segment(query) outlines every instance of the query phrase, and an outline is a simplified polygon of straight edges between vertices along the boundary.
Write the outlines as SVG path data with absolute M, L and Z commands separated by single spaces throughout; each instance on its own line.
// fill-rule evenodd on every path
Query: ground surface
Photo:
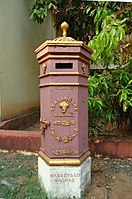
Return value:
M 132 160 L 128 160 L 110 159 L 95 159 L 94 157 L 92 164 L 92 182 L 88 190 L 88 192 L 85 199 L 131 199 L 132 197 Z
M 0 199 L 46 199 L 46 195 L 41 189 L 38 183 L 37 176 L 37 157 L 34 155 L 26 155 L 15 153 L 0 153 Z
M 0 155 L 0 199 L 47 199 L 46 195 L 41 189 L 37 182 L 37 155 L 26 155 L 15 153 L 5 153 L 1 152 Z M 86 191 L 86 196 L 82 199 L 132 199 L 132 188 L 131 184 L 132 180 L 132 160 L 106 159 L 100 159 L 94 158 L 92 161 L 92 183 Z

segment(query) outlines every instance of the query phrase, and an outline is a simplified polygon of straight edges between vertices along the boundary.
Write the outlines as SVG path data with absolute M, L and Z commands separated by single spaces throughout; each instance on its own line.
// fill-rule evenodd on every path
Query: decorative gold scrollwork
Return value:
M 44 75 L 46 72 L 47 66 L 44 62 L 42 65 L 42 70 Z
M 84 62 L 82 66 L 83 74 L 86 74 L 86 64 Z
M 40 130 L 41 128 L 42 132 L 45 132 L 45 129 L 47 129 L 47 126 L 50 125 L 50 122 L 44 119 L 40 118 L 40 124 L 41 122 Z

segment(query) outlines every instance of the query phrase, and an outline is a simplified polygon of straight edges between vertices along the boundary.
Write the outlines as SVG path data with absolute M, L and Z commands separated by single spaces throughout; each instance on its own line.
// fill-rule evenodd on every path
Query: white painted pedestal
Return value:
M 91 180 L 91 157 L 89 157 L 79 166 L 49 166 L 40 156 L 38 159 L 38 174 L 39 180 L 42 186 L 42 188 L 44 188 L 48 195 L 50 199 L 53 197 L 57 197 L 59 199 L 64 198 L 68 198 L 68 197 L 72 198 L 74 197 L 78 198 L 82 198 L 84 194 L 85 190 L 86 187 L 90 184 Z

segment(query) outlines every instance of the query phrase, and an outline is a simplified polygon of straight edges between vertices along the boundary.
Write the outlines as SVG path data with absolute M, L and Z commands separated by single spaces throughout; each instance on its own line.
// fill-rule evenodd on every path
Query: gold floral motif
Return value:
M 60 109 L 61 107 L 63 111 L 62 111 L 64 114 L 69 106 L 69 104 L 64 101 L 59 104 Z

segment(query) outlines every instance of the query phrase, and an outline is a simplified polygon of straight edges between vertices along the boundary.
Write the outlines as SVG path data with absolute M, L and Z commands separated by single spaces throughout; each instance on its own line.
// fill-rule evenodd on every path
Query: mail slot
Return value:
M 39 154 L 48 164 L 51 159 L 53 163 L 56 158 L 66 159 L 71 158 L 78 158 L 85 157 L 84 160 L 89 155 L 88 140 L 88 80 L 89 68 L 91 57 L 91 50 L 81 41 L 77 41 L 72 38 L 65 35 L 63 29 L 63 36 L 50 41 L 47 41 L 37 48 L 36 51 L 38 62 L 40 66 L 40 105 L 41 119 L 40 117 L 42 135 L 41 136 L 41 146 Z M 62 29 L 64 28 L 62 25 Z
M 58 69 L 65 69 L 63 70 L 68 69 L 72 69 L 73 67 L 73 63 L 55 63 L 55 68 Z

